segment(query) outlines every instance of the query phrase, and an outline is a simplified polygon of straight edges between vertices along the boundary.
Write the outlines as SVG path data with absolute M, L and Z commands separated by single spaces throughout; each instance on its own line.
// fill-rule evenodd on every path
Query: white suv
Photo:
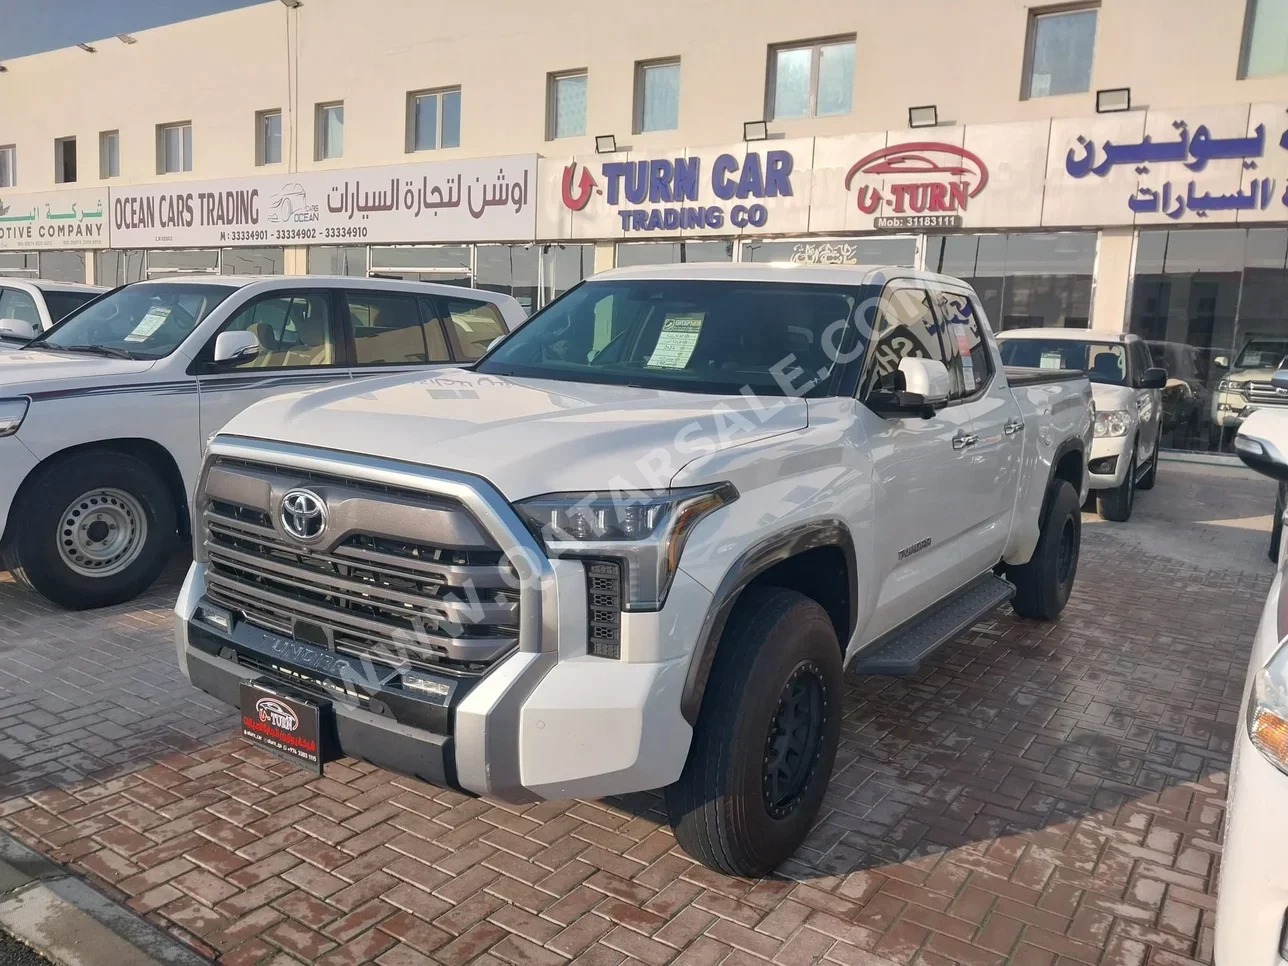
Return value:
M 19 347 L 86 303 L 109 290 L 105 287 L 38 279 L 0 278 L 0 351 Z
M 205 442 L 231 418 L 259 399 L 294 390 L 478 358 L 492 341 L 525 318 L 519 303 L 509 296 L 442 285 L 356 278 L 278 277 L 200 277 L 145 281 L 126 285 L 89 304 L 15 352 L 0 353 L 0 557 L 14 575 L 53 602 L 69 608 L 96 607 L 132 599 L 152 582 L 189 526 L 189 505 Z

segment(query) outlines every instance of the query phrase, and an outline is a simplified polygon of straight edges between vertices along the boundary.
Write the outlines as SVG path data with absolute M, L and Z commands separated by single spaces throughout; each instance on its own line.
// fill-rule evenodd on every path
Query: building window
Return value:
M 855 43 L 853 37 L 774 47 L 770 52 L 767 119 L 788 119 L 849 114 L 852 104 Z
M 316 106 L 315 123 L 316 135 L 315 160 L 325 160 L 343 157 L 344 113 L 343 101 L 331 103 L 321 103 Z
M 16 147 L 12 145 L 0 146 L 0 187 L 12 187 L 16 185 Z
M 1259 77 L 1288 73 L 1288 2 L 1284 0 L 1248 0 L 1241 65 L 1241 77 Z
M 256 164 L 261 166 L 282 163 L 282 115 L 280 110 L 269 110 L 256 113 Z
M 99 140 L 100 179 L 107 179 L 119 177 L 120 173 L 119 164 L 119 131 L 105 131 L 100 133 Z
M 637 63 L 635 83 L 635 133 L 677 129 L 678 125 L 680 77 L 680 60 Z
M 307 251 L 307 274 L 318 275 L 330 275 L 363 277 L 367 275 L 367 247 L 310 246 Z
M 1097 17 L 1096 7 L 1083 8 L 1049 13 L 1034 12 L 1029 19 L 1024 96 L 1030 98 L 1086 92 L 1090 90 Z
M 548 79 L 547 110 L 547 140 L 584 136 L 586 129 L 587 72 L 583 71 L 550 74 Z
M 407 150 L 411 152 L 459 147 L 460 135 L 461 88 L 450 88 L 441 90 L 408 93 Z
M 76 137 L 71 137 L 55 139 L 54 145 L 55 151 L 55 183 L 73 183 L 77 181 Z
M 157 126 L 157 166 L 158 174 L 185 172 L 192 171 L 192 132 L 191 121 Z

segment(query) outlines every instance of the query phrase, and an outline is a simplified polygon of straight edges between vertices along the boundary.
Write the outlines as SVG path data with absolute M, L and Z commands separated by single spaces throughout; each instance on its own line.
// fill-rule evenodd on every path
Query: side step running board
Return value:
M 1003 578 L 987 573 L 931 609 L 915 617 L 865 648 L 856 657 L 852 669 L 855 673 L 874 675 L 907 675 L 915 673 L 923 662 L 936 650 L 970 628 L 982 618 L 1015 596 L 1015 587 Z

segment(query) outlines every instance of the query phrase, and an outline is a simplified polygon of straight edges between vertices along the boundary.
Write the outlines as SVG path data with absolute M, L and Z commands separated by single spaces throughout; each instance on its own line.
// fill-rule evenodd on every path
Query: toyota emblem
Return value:
M 290 536 L 302 542 L 311 542 L 320 538 L 325 530 L 327 521 L 325 504 L 320 496 L 308 489 L 295 489 L 286 493 L 282 500 L 279 517 L 282 528 Z
M 1288 388 L 1276 387 L 1275 391 L 1277 396 L 1282 397 L 1288 397 Z

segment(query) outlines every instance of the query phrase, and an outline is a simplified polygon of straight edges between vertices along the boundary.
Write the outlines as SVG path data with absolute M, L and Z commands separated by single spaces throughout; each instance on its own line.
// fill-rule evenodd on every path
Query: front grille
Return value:
M 1288 406 L 1288 394 L 1280 395 L 1275 386 L 1268 382 L 1248 382 L 1245 387 L 1245 394 L 1251 403 L 1263 406 L 1270 405 Z
M 604 561 L 586 561 L 585 565 L 588 603 L 588 654 L 595 656 L 620 660 L 621 588 L 621 568 L 619 563 Z
M 478 675 L 517 646 L 519 621 L 518 578 L 501 550 L 442 546 L 417 540 L 413 535 L 353 532 L 325 551 L 306 548 L 287 540 L 276 531 L 268 509 L 243 502 L 270 502 L 261 494 L 237 504 L 224 493 L 208 493 L 202 513 L 207 564 L 207 593 L 214 602 L 240 614 L 247 622 L 276 634 L 323 644 L 340 654 L 371 658 L 385 664 L 418 666 L 463 675 Z M 423 494 L 409 507 L 416 494 L 381 488 L 377 495 L 386 510 L 391 500 L 399 518 L 415 522 L 419 506 L 441 514 L 466 514 L 460 505 Z M 282 486 L 310 485 L 322 492 L 332 486 L 338 500 L 357 490 L 352 481 L 281 471 Z M 270 479 L 280 472 L 267 467 L 220 464 L 237 483 Z

